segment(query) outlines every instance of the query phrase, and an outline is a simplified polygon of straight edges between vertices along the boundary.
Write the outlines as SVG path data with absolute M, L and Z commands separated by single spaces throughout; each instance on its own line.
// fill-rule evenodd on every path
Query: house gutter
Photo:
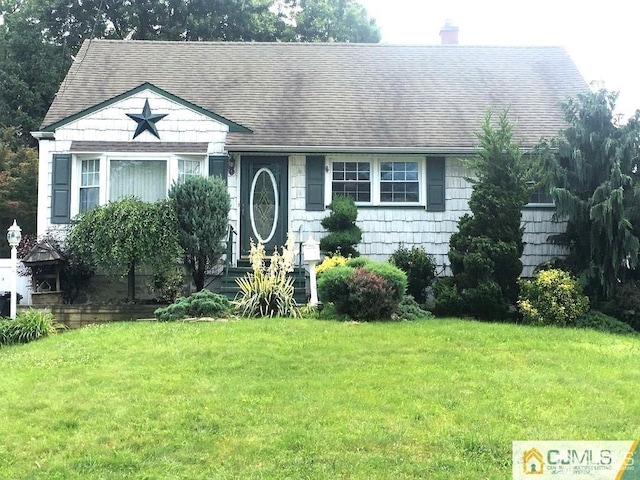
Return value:
M 237 153 L 241 154 L 252 153 L 327 153 L 371 154 L 373 153 L 384 154 L 424 154 L 441 155 L 445 154 L 452 155 L 460 154 L 462 155 L 477 154 L 477 147 L 393 147 L 335 146 L 290 146 L 284 145 L 280 146 L 276 145 L 226 145 L 228 153 Z

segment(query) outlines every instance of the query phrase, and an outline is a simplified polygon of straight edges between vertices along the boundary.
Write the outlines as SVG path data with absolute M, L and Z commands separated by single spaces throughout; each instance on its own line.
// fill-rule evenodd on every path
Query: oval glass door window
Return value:
M 250 191 L 250 219 L 253 233 L 260 243 L 268 243 L 272 238 L 276 231 L 279 210 L 276 180 L 272 172 L 266 168 L 261 168 L 256 173 L 253 179 Z

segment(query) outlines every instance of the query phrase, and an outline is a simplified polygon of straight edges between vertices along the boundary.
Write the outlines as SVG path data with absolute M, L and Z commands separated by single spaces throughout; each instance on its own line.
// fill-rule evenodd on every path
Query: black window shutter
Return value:
M 324 200 L 325 158 L 324 156 L 306 156 L 306 211 L 323 211 L 325 208 Z
M 426 171 L 427 177 L 427 210 L 432 211 L 445 211 L 445 157 L 427 157 L 427 167 Z
M 225 155 L 209 155 L 209 176 L 216 176 L 222 178 L 226 185 L 227 181 L 228 157 Z
M 64 224 L 70 222 L 70 200 L 71 178 L 71 154 L 53 154 L 53 161 L 52 196 L 52 206 L 51 223 L 56 224 Z

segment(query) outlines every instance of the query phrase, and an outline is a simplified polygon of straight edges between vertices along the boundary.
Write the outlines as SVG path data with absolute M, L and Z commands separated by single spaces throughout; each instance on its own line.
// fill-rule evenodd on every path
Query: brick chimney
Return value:
M 459 27 L 455 25 L 451 20 L 446 20 L 444 26 L 440 29 L 441 45 L 458 45 L 458 37 Z

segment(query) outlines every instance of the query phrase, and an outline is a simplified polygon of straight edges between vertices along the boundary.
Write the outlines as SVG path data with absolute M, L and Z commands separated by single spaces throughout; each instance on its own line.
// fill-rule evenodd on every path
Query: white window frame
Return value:
M 99 205 L 104 205 L 109 202 L 110 180 L 110 161 L 115 160 L 138 160 L 163 161 L 167 163 L 165 186 L 165 199 L 172 184 L 178 181 L 179 173 L 179 160 L 194 161 L 200 161 L 200 171 L 202 176 L 207 176 L 207 155 L 184 155 L 149 153 L 136 153 L 109 152 L 105 153 L 85 154 L 73 154 L 72 165 L 71 217 L 79 214 L 82 167 L 82 161 L 99 159 Z
M 550 202 L 530 202 L 525 205 L 525 208 L 548 208 L 555 207 L 555 204 L 552 199 Z M 531 185 L 535 186 L 535 182 L 531 181 L 530 182 L 526 182 L 530 185 Z M 532 193 L 536 190 L 535 189 L 530 192 Z M 530 199 L 531 197 L 531 193 L 529 197 Z
M 414 207 L 418 206 L 426 208 L 426 157 L 422 155 L 408 155 L 326 155 L 325 184 L 325 203 L 329 204 L 332 198 L 333 170 L 333 162 L 367 162 L 370 164 L 371 202 L 354 202 L 360 206 L 401 207 Z M 384 202 L 380 200 L 381 190 L 381 163 L 385 162 L 416 162 L 418 165 L 418 190 L 419 198 L 418 202 Z

